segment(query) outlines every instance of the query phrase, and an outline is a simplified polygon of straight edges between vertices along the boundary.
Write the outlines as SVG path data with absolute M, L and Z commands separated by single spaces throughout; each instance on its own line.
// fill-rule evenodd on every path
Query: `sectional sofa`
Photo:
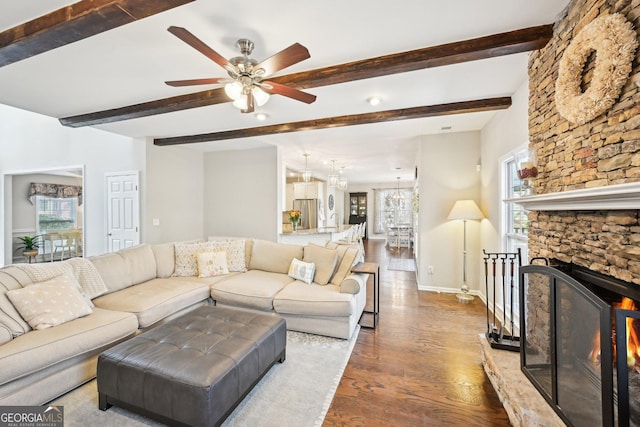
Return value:
M 350 273 L 351 267 L 363 258 L 359 248 L 330 242 L 327 247 L 287 245 L 256 239 L 227 239 L 210 241 L 183 242 L 152 245 L 144 244 L 116 252 L 87 258 L 76 258 L 62 262 L 38 264 L 16 264 L 0 268 L 0 405 L 43 404 L 95 377 L 97 356 L 107 348 L 203 305 L 212 304 L 279 316 L 286 319 L 288 329 L 346 339 L 351 336 L 363 311 L 366 299 L 366 275 Z M 315 267 L 310 276 L 308 266 Z

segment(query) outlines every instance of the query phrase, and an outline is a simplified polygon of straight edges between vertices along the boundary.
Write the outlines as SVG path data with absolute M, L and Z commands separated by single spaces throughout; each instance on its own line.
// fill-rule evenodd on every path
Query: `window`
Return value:
M 36 212 L 37 234 L 44 234 L 51 231 L 60 230 L 65 230 L 77 228 L 76 223 L 76 209 L 78 205 L 78 198 L 53 198 L 42 196 L 36 196 Z
M 412 203 L 413 193 L 411 190 L 403 189 L 376 190 L 376 221 L 374 231 L 379 234 L 386 232 L 387 227 L 402 224 L 407 224 L 412 225 L 413 221 L 413 207 Z
M 529 226 L 528 215 L 528 211 L 516 203 L 502 202 L 502 236 L 504 252 L 516 252 L 520 249 L 522 257 L 522 264 L 528 264 L 528 230 Z M 522 180 L 519 179 L 516 172 L 516 163 L 515 156 L 510 156 L 502 160 L 502 200 L 517 198 L 524 194 L 524 188 Z M 504 311 L 506 318 L 509 318 L 512 312 L 515 326 L 519 324 L 519 286 L 518 281 L 519 277 L 516 274 L 512 296 L 511 289 L 507 286 L 504 296 L 496 295 L 496 301 Z M 499 303 L 502 298 L 502 304 Z

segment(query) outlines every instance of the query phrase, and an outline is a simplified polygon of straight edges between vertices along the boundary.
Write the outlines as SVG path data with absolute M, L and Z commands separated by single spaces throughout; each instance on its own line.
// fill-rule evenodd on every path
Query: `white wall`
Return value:
M 146 158 L 146 190 L 144 197 L 145 212 L 141 222 L 143 226 L 143 241 L 151 244 L 204 238 L 204 214 L 203 153 L 192 149 L 180 147 L 157 147 L 150 138 L 146 143 L 147 147 Z M 158 220 L 159 224 L 154 226 L 154 219 Z
M 204 236 L 248 236 L 267 240 L 276 241 L 281 228 L 284 180 L 278 147 L 270 147 L 246 150 L 212 152 L 204 154 Z
M 419 189 L 420 193 L 419 222 L 419 253 L 418 268 L 420 289 L 450 292 L 458 292 L 462 283 L 463 271 L 463 222 L 458 220 L 448 221 L 447 217 L 456 200 L 473 199 L 479 204 L 480 200 L 480 175 L 475 168 L 480 156 L 480 132 L 463 132 L 445 134 L 422 136 L 419 149 Z M 467 277 L 470 290 L 477 295 L 481 282 L 481 263 L 480 221 L 467 221 Z M 433 266 L 433 274 L 427 274 L 427 266 Z
M 85 211 L 85 247 L 86 255 L 93 255 L 105 252 L 107 248 L 106 236 L 105 173 L 110 172 L 139 170 L 143 177 L 145 172 L 144 145 L 130 138 L 90 128 L 71 129 L 63 126 L 55 119 L 4 105 L 0 105 L 0 174 L 2 181 L 0 187 L 3 193 L 1 214 L 4 226 L 0 234 L 4 243 L 0 249 L 0 262 L 7 263 L 11 261 L 11 237 L 12 216 L 9 202 L 11 195 L 10 176 L 5 183 L 6 174 L 85 165 L 85 187 L 84 191 Z
M 503 244 L 500 240 L 500 210 L 502 205 L 500 187 L 500 159 L 528 145 L 528 80 L 523 83 L 512 97 L 512 107 L 497 113 L 494 117 L 484 128 L 481 133 L 482 158 L 481 187 L 482 198 L 481 203 L 481 208 L 489 220 L 483 222 L 482 231 L 482 244 L 487 250 L 496 252 L 504 250 Z

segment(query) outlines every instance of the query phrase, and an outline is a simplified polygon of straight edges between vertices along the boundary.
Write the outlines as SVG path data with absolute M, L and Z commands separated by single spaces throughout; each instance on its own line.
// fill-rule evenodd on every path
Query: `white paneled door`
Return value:
M 139 244 L 140 240 L 139 221 L 139 185 L 138 187 L 139 175 L 136 171 L 129 173 L 121 173 L 107 174 L 106 178 L 107 182 L 107 217 L 108 225 L 107 229 L 108 243 L 108 251 L 113 252 Z

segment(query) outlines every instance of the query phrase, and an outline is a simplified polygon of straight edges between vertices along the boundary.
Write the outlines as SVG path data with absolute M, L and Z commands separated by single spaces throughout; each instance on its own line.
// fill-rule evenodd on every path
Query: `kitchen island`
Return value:
M 278 238 L 280 243 L 304 245 L 312 243 L 323 246 L 329 241 L 337 241 L 346 239 L 347 236 L 352 225 L 343 225 L 339 227 L 325 227 L 309 229 L 299 229 L 295 231 L 283 231 Z

